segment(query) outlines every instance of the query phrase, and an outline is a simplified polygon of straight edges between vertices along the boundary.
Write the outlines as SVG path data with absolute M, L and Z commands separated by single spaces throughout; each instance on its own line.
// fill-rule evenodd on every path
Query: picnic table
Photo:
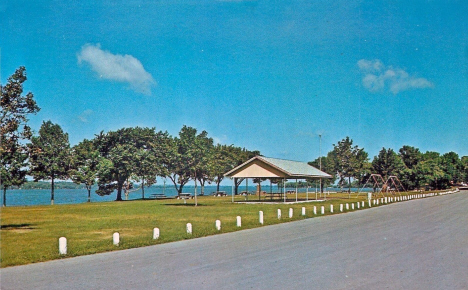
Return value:
M 274 197 L 277 196 L 279 200 L 280 199 L 281 200 L 283 196 L 283 193 L 281 192 L 271 192 L 269 193 L 265 193 L 265 198 L 271 197 L 270 198 L 270 200 L 273 200 Z
M 180 193 L 180 195 L 176 198 L 181 199 L 191 199 L 192 197 L 191 193 Z
M 227 193 L 224 191 L 215 191 L 217 192 L 212 192 L 212 195 L 216 197 L 227 196 Z

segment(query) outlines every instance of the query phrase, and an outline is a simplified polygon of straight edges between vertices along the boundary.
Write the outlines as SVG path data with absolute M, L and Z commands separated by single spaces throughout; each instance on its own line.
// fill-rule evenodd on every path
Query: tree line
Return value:
M 348 186 L 348 192 L 352 184 L 363 186 L 370 178 L 371 174 L 380 174 L 385 181 L 392 176 L 396 176 L 405 190 L 411 190 L 424 188 L 439 189 L 445 189 L 463 183 L 468 183 L 468 156 L 459 157 L 457 153 L 453 152 L 442 154 L 432 151 L 422 152 L 417 148 L 406 145 L 401 148 L 396 152 L 390 148 L 382 148 L 377 156 L 370 160 L 367 152 L 363 149 L 353 144 L 353 140 L 347 137 L 333 145 L 333 149 L 325 156 L 308 163 L 318 168 L 320 164 L 323 170 L 333 175 L 332 179 L 323 180 L 323 185 L 329 185 L 337 182 L 341 187 Z
M 145 187 L 155 184 L 158 176 L 171 180 L 180 196 L 185 185 L 191 180 L 200 185 L 203 194 L 205 184 L 214 182 L 218 189 L 226 171 L 261 153 L 232 145 L 215 144 L 206 131 L 199 132 L 194 128 L 184 125 L 177 136 L 173 137 L 168 132 L 158 131 L 154 128 L 130 127 L 98 134 L 91 140 L 86 139 L 74 146 L 70 146 L 68 135 L 60 126 L 49 121 L 43 122 L 36 136 L 27 124 L 29 114 L 36 114 L 40 110 L 31 93 L 23 95 L 23 83 L 27 80 L 25 67 L 20 67 L 8 80 L 7 84 L 1 87 L 2 95 L 1 104 L 2 108 L 1 121 L 1 185 L 3 190 L 4 206 L 6 205 L 6 190 L 13 186 L 20 186 L 26 182 L 26 176 L 31 176 L 35 181 L 51 180 L 51 201 L 53 205 L 55 184 L 56 180 L 71 180 L 76 183 L 85 185 L 88 192 L 88 202 L 90 198 L 92 185 L 97 185 L 96 193 L 102 196 L 117 191 L 116 200 L 122 200 L 122 195 L 130 192 L 137 182 L 141 188 L 143 199 Z
M 51 201 L 53 205 L 55 184 L 56 180 L 70 180 L 87 188 L 89 202 L 92 186 L 97 186 L 96 193 L 102 196 L 117 192 L 116 200 L 122 200 L 122 194 L 127 195 L 138 183 L 142 191 L 142 198 L 145 198 L 145 188 L 156 183 L 157 177 L 169 178 L 180 196 L 184 187 L 189 181 L 195 181 L 195 186 L 200 185 L 203 194 L 205 184 L 216 183 L 218 190 L 225 173 L 260 153 L 232 145 L 215 144 L 206 131 L 199 132 L 193 127 L 183 126 L 177 136 L 171 136 L 167 131 L 158 131 L 154 128 L 131 127 L 97 134 L 92 140 L 86 139 L 74 146 L 70 146 L 68 135 L 60 126 L 49 121 L 44 121 L 36 136 L 27 124 L 29 115 L 36 114 L 40 110 L 31 92 L 23 96 L 23 83 L 27 80 L 25 67 L 20 67 L 9 77 L 6 85 L 1 87 L 1 133 L 0 152 L 1 156 L 0 183 L 3 190 L 3 205 L 6 206 L 6 190 L 13 186 L 20 186 L 26 182 L 26 176 L 31 176 L 35 181 L 51 180 Z M 421 153 L 418 149 L 410 146 L 403 146 L 397 153 L 390 149 L 383 148 L 371 163 L 365 150 L 354 145 L 348 136 L 337 143 L 327 155 L 309 163 L 335 176 L 330 180 L 323 180 L 322 186 L 337 182 L 342 186 L 346 184 L 351 185 L 352 181 L 362 184 L 373 173 L 381 174 L 385 178 L 394 175 L 398 176 L 407 190 L 428 186 L 440 189 L 462 182 L 468 182 L 468 157 L 461 158 L 454 152 L 441 155 L 436 152 Z M 243 179 L 235 179 L 235 192 Z

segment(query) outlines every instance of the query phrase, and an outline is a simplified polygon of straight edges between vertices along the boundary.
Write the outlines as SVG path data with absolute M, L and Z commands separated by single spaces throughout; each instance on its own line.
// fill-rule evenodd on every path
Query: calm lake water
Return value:
M 7 206 L 20 206 L 43 205 L 50 205 L 50 190 L 20 190 L 7 190 L 6 202 Z M 74 204 L 87 202 L 87 190 L 83 189 L 55 189 L 54 204 Z M 177 192 L 173 186 L 166 186 L 165 188 L 161 186 L 153 186 L 149 188 L 145 188 L 145 197 L 147 198 L 152 194 L 164 194 L 169 197 L 177 196 Z M 112 201 L 116 199 L 116 192 L 106 196 L 99 196 L 92 189 L 91 196 L 91 202 L 101 202 Z M 129 193 L 128 200 L 142 199 L 142 194 L 141 190 Z M 209 195 L 216 190 L 216 186 L 205 186 L 205 195 Z M 232 192 L 232 186 L 221 186 L 219 191 L 225 191 L 229 196 Z M 183 190 L 184 192 L 194 194 L 194 186 L 185 186 Z M 256 186 L 249 186 L 248 190 L 251 192 L 256 192 Z M 262 186 L 262 190 L 269 192 L 270 188 L 269 186 Z M 245 191 L 246 187 L 241 185 L 239 188 L 239 192 Z M 306 192 L 306 188 L 299 188 L 297 192 Z M 309 188 L 309 192 L 315 193 L 316 189 L 314 188 Z M 340 189 L 332 188 L 328 188 L 327 191 L 335 191 Z M 3 194 L 0 195 L 1 204 L 3 204 Z M 198 185 L 197 189 L 197 193 L 200 194 L 200 188 Z M 273 185 L 273 191 L 277 191 L 277 187 Z M 295 188 L 286 188 L 286 190 L 295 190 Z M 122 198 L 125 199 L 125 195 L 123 194 Z M 367 191 L 368 189 L 363 190 Z

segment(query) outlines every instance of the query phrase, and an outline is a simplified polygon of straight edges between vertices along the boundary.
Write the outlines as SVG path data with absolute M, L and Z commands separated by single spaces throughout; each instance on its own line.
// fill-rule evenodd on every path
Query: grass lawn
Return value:
M 354 193 L 349 200 L 347 194 L 330 194 L 326 201 L 295 204 L 251 204 L 231 203 L 231 197 L 198 197 L 198 207 L 194 207 L 194 200 L 188 200 L 186 205 L 183 200 L 170 199 L 162 200 L 141 200 L 118 202 L 105 202 L 67 205 L 14 207 L 1 208 L 1 229 L 0 233 L 1 267 L 26 264 L 62 258 L 151 245 L 235 231 L 262 226 L 259 222 L 259 211 L 264 211 L 264 225 L 268 225 L 321 216 L 321 206 L 325 206 L 325 216 L 330 214 L 330 204 L 334 204 L 334 214 L 339 213 L 339 204 L 362 202 L 366 199 L 365 193 L 357 197 Z M 68 253 L 64 257 L 58 254 L 58 239 L 63 236 L 68 240 Z M 114 232 L 120 232 L 120 245 L 115 247 L 112 243 L 112 236 Z M 152 240 L 153 228 L 160 228 L 160 239 Z M 193 226 L 193 235 L 186 234 L 186 225 L 189 221 Z M 236 227 L 236 216 L 242 216 L 242 228 Z M 216 231 L 215 220 L 221 220 L 221 231 Z M 282 220 L 277 219 L 277 208 L 282 210 Z M 293 208 L 294 212 L 293 218 L 289 218 L 289 208 Z M 302 206 L 306 208 L 306 216 L 301 215 Z M 258 197 L 250 196 L 249 201 L 258 200 Z M 313 214 L 313 206 L 317 206 L 317 215 Z M 245 197 L 239 196 L 235 201 L 243 201 Z M 299 199 L 305 199 L 305 194 L 299 194 Z M 289 200 L 296 199 L 292 195 L 288 195 Z

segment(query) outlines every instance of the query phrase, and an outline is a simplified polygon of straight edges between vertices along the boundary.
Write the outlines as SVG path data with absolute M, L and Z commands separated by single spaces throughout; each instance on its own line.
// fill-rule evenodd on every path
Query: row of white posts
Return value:
M 460 191 L 458 190 L 435 193 L 419 194 L 395 197 L 386 197 L 378 199 L 368 200 L 368 207 L 376 206 L 376 205 L 409 200 L 449 194 Z M 366 203 L 362 200 L 361 202 L 340 204 L 340 212 L 344 212 L 344 208 L 347 210 L 355 210 L 355 204 L 357 209 L 364 208 Z M 59 252 L 62 256 L 67 254 L 67 240 L 64 236 L 59 239 Z M 113 244 L 118 246 L 120 242 L 120 236 L 118 232 L 113 234 Z M 159 228 L 153 228 L 153 239 L 159 239 L 160 233 Z M 187 234 L 192 234 L 193 231 L 191 223 L 186 223 L 186 230 Z M 264 224 L 263 211 L 259 211 L 259 223 L 263 225 Z M 216 219 L 215 224 L 216 230 L 221 231 L 221 221 Z M 236 223 L 237 227 L 241 227 L 241 216 L 236 216 Z M 277 209 L 277 218 L 281 220 L 282 216 L 281 209 Z M 325 206 L 320 206 L 320 213 L 325 215 Z M 293 208 L 289 208 L 289 218 L 293 218 Z M 301 215 L 306 216 L 306 208 L 302 207 Z M 332 203 L 330 206 L 330 213 L 334 213 L 334 207 Z M 317 207 L 314 205 L 313 210 L 314 215 L 317 215 Z

